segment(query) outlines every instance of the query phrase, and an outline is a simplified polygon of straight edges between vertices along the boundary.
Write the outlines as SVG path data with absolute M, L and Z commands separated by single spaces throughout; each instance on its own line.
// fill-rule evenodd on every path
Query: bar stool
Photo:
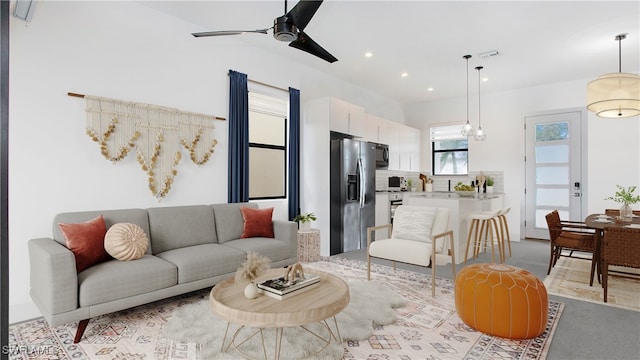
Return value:
M 497 221 L 496 221 L 501 210 L 494 211 L 486 211 L 473 213 L 468 216 L 470 223 L 466 246 L 464 262 L 466 266 L 466 261 L 468 256 L 468 252 L 471 242 L 472 235 L 475 234 L 474 239 L 474 258 L 478 257 L 483 239 L 484 234 L 484 240 L 485 250 L 487 245 L 486 242 L 487 238 L 491 237 L 491 250 L 492 262 L 495 262 L 495 255 L 494 244 L 497 240 L 500 260 L 501 263 L 504 262 L 504 249 L 501 238 Z
M 505 254 L 504 243 L 506 242 L 508 246 L 509 253 L 509 257 L 511 257 L 512 253 L 510 235 L 506 216 L 510 211 L 510 207 L 503 209 L 499 212 L 498 217 L 498 221 L 500 225 L 500 234 L 502 241 L 502 250 Z

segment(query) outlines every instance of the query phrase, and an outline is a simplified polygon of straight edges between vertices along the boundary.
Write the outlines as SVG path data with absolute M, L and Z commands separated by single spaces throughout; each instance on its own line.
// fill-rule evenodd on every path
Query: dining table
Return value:
M 620 220 L 618 216 L 613 216 L 595 213 L 587 216 L 584 222 L 587 227 L 595 230 L 595 239 L 596 243 L 594 255 L 597 259 L 596 264 L 596 275 L 598 278 L 598 282 L 601 283 L 602 263 L 601 254 L 602 240 L 604 236 L 604 232 L 605 228 L 615 227 L 620 228 L 640 228 L 640 216 L 636 215 L 637 214 L 632 215 L 631 220 Z M 593 282 L 593 277 L 590 281 L 591 286 Z

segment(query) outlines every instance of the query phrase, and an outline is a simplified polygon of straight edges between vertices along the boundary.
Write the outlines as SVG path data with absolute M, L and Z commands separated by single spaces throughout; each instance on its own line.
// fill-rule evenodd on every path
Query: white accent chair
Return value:
M 372 227 L 368 227 L 367 238 L 367 254 L 368 266 L 367 279 L 370 280 L 371 258 L 379 258 L 393 261 L 394 271 L 398 262 L 428 267 L 432 267 L 432 297 L 435 297 L 435 287 L 436 265 L 446 265 L 451 261 L 454 279 L 456 274 L 454 249 L 453 232 L 449 227 L 450 209 L 419 206 L 400 205 L 395 211 L 393 227 L 391 224 Z M 388 239 L 378 239 L 372 241 L 372 231 L 388 228 L 390 235 Z

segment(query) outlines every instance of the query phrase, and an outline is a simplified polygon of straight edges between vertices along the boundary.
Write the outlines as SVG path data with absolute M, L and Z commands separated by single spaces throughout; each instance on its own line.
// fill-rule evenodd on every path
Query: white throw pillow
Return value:
M 143 229 L 138 225 L 130 223 L 118 223 L 110 227 L 107 231 L 104 240 L 104 246 L 106 251 L 114 258 L 125 261 L 138 259 L 143 257 L 149 245 L 149 240 Z
M 431 239 L 433 223 L 436 216 L 437 208 L 417 206 L 409 206 L 403 205 L 396 208 L 394 217 L 392 237 L 394 239 L 399 239 L 426 242 L 430 243 Z

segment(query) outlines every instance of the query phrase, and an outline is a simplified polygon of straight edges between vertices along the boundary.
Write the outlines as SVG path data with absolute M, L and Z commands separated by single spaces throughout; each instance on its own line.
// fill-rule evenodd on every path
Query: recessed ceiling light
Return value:
M 430 92 L 434 91 L 434 88 L 431 87 L 426 90 Z
M 483 82 L 487 82 L 489 79 L 487 77 L 483 77 L 482 80 Z
M 404 72 L 400 75 L 403 77 L 407 77 L 408 75 L 408 73 Z
M 365 57 L 372 57 L 373 56 L 372 52 L 366 52 L 365 55 Z

